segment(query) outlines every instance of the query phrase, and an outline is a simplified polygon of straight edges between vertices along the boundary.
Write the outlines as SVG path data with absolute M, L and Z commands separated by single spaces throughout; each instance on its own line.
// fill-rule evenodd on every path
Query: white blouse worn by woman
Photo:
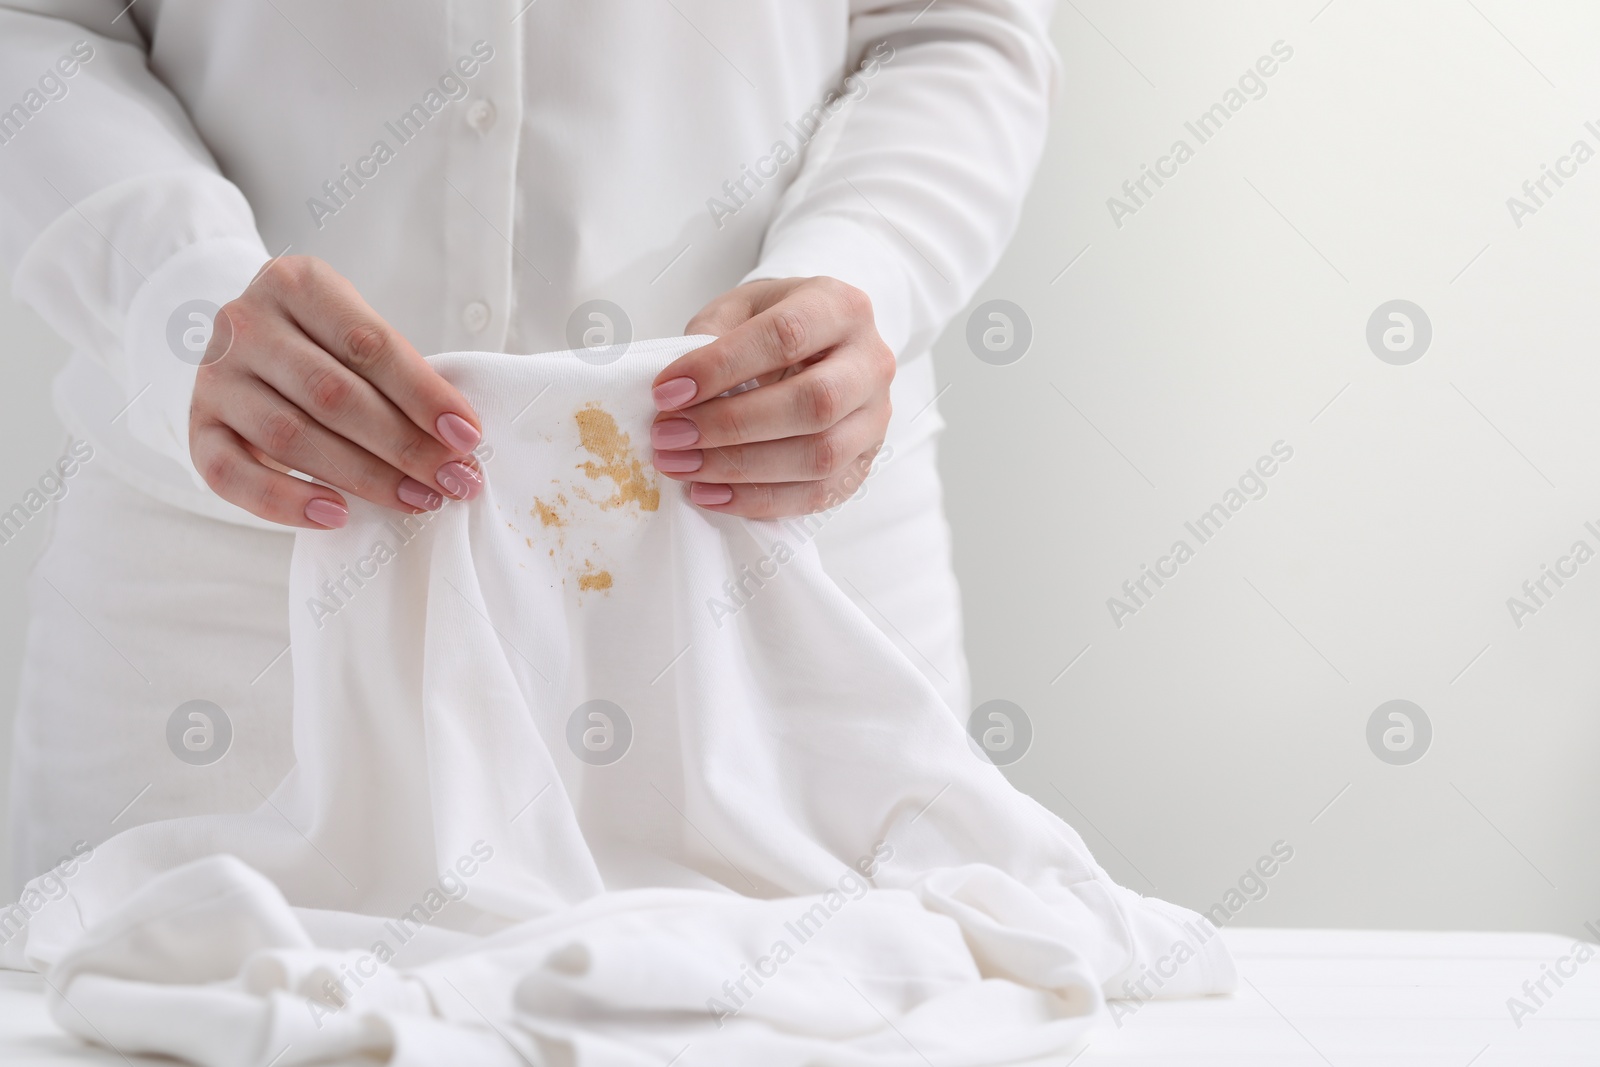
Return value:
M 740 0 L 509 0 L 475 3 L 147 0 L 27 0 L 0 4 L 0 251 L 17 293 L 73 346 L 55 387 L 59 413 L 95 454 L 58 509 L 56 533 L 36 574 L 13 786 L 18 880 L 49 866 L 77 839 L 99 840 L 128 825 L 192 809 L 254 807 L 284 769 L 288 695 L 282 595 L 290 536 L 215 497 L 188 461 L 187 410 L 209 311 L 238 295 L 269 257 L 291 252 L 325 259 L 419 350 L 542 351 L 582 346 L 587 329 L 640 338 L 674 335 L 704 302 L 747 279 L 832 275 L 869 293 L 880 333 L 900 358 L 889 438 L 894 458 L 818 537 L 826 567 L 964 715 L 967 698 L 957 599 L 932 450 L 939 423 L 929 345 L 990 270 L 1011 234 L 1042 148 L 1057 61 L 1046 37 L 1050 0 Z M 236 772 L 199 786 L 167 751 L 162 731 L 174 707 L 195 697 L 238 708 Z

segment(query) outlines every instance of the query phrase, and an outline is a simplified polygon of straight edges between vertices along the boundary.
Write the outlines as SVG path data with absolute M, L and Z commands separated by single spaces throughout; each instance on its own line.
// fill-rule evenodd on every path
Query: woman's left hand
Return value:
M 830 277 L 759 280 L 746 283 L 713 300 L 690 321 L 685 332 L 717 335 L 718 339 L 674 361 L 656 377 L 652 393 L 660 413 L 652 428 L 655 467 L 665 476 L 690 483 L 690 500 L 709 510 L 765 520 L 831 509 L 855 494 L 883 440 L 890 416 L 889 386 L 895 371 L 895 356 L 877 332 L 870 300 L 863 292 Z M 762 386 L 727 397 L 718 395 L 754 379 Z

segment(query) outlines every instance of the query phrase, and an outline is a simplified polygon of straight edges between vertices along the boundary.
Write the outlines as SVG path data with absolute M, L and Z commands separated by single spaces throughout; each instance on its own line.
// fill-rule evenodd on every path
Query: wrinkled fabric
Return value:
M 86 1039 L 220 1067 L 337 1062 L 359 1054 L 389 1063 L 656 1064 L 994 1064 L 1060 1054 L 1080 1045 L 1110 996 L 1154 970 L 1163 996 L 1226 992 L 1235 978 L 1222 943 L 1200 916 L 1115 885 L 1069 826 L 1008 784 L 914 666 L 823 573 L 803 519 L 767 524 L 704 512 L 649 467 L 650 379 L 701 338 L 638 343 L 612 364 L 595 365 L 576 352 L 527 357 L 462 352 L 432 358 L 483 417 L 486 490 L 477 498 L 410 521 L 355 500 L 345 529 L 297 535 L 290 580 L 296 768 L 255 812 L 164 821 L 134 828 L 98 847 L 7 949 L 7 963 L 46 971 L 57 1021 Z
M 1047 34 L 1053 0 L 782 0 L 538 3 L 527 0 L 276 0 L 271 5 L 185 0 L 0 0 L 0 261 L 22 299 L 72 347 L 54 390 L 63 424 L 93 445 L 132 484 L 177 506 L 254 527 L 269 524 L 209 492 L 190 460 L 187 419 L 197 366 L 217 308 L 238 297 L 272 255 L 322 258 L 421 353 L 461 349 L 526 352 L 578 346 L 594 332 L 633 339 L 677 333 L 700 306 L 745 280 L 831 275 L 868 294 L 878 331 L 905 368 L 894 402 L 909 418 L 935 399 L 929 348 L 993 269 L 1011 236 L 1045 143 L 1060 63 Z M 905 432 L 931 433 L 927 418 Z

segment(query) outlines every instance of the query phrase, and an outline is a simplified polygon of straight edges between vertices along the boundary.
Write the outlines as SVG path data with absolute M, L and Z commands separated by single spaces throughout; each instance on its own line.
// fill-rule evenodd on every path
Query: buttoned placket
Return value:
M 445 258 L 445 336 L 447 347 L 465 350 L 500 351 L 505 347 L 513 301 L 515 222 L 515 173 L 522 108 L 522 44 L 516 4 L 450 3 L 448 62 L 453 65 L 462 58 L 475 59 L 473 45 L 485 41 L 494 52 L 466 82 L 469 94 L 451 117 L 445 151 L 446 186 L 442 191 Z

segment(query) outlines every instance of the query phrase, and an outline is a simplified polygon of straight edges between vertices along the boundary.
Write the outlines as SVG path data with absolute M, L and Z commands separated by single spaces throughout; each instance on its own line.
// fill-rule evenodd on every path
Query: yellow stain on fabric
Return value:
M 540 520 L 544 527 L 565 525 L 566 520 L 556 509 L 539 498 L 535 498 L 534 507 L 531 513 Z M 566 502 L 563 496 L 558 495 L 556 500 L 564 506 Z
M 596 500 L 577 482 L 552 481 L 583 500 L 608 510 L 634 503 L 642 513 L 658 511 L 661 495 L 653 474 L 633 451 L 629 435 L 621 431 L 614 417 L 593 401 L 574 413 L 582 448 L 591 457 L 576 466 L 592 481 L 609 480 L 616 488 L 608 498 Z M 560 579 L 565 586 L 569 577 L 576 578 L 580 592 L 608 592 L 615 585 L 612 573 L 585 558 L 580 569 L 566 537 L 576 521 L 581 529 L 583 522 L 565 492 L 556 491 L 546 499 L 536 497 L 527 513 L 548 531 L 553 528 L 556 544 L 546 552 L 556 562 L 568 573 Z M 524 538 L 529 548 L 534 547 L 534 538 Z M 590 544 L 597 553 L 601 550 L 597 541 Z
M 599 502 L 601 508 L 609 509 L 633 503 L 643 511 L 655 511 L 659 509 L 660 494 L 656 482 L 647 472 L 641 460 L 633 453 L 629 436 L 620 430 L 614 417 L 596 403 L 591 403 L 575 413 L 583 448 L 596 458 L 584 461 L 580 467 L 591 480 L 611 479 L 617 488 L 610 498 Z

